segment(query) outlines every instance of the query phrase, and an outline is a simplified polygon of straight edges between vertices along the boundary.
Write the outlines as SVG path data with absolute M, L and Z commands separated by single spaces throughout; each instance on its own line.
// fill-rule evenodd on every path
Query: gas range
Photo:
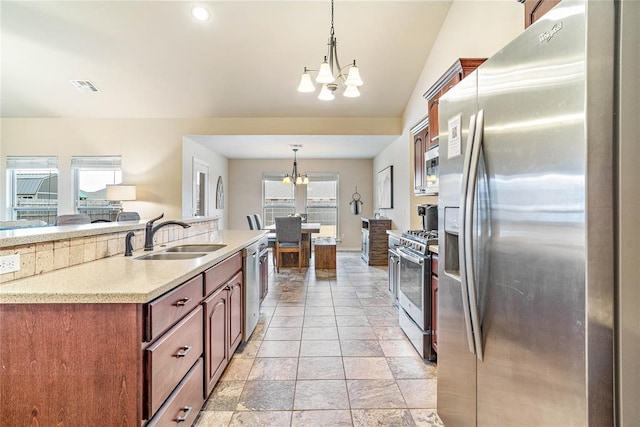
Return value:
M 419 255 L 426 256 L 428 252 L 428 245 L 438 245 L 438 235 L 437 230 L 428 231 L 426 230 L 409 230 L 406 232 L 402 233 L 400 240 L 400 247 L 403 247 Z

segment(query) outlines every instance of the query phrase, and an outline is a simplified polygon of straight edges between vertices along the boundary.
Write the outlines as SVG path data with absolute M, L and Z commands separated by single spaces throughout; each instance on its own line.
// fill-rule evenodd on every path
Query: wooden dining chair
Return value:
M 256 230 L 257 228 L 257 227 L 254 216 L 252 215 L 246 215 L 247 219 L 250 230 Z
M 276 258 L 276 271 L 279 272 L 282 261 L 282 253 L 298 253 L 298 265 L 299 271 L 301 271 L 302 257 L 302 242 L 301 221 L 300 217 L 275 217 L 276 231 L 276 240 L 275 244 Z

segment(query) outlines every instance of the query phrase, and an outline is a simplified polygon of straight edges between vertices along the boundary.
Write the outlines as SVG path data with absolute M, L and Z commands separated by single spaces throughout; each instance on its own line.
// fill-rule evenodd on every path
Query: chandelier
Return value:
M 293 185 L 305 184 L 303 185 L 309 184 L 309 179 L 307 174 L 302 175 L 298 173 L 297 166 L 297 159 L 296 154 L 298 150 L 303 145 L 291 145 L 292 149 L 294 153 L 294 158 L 292 175 L 286 174 L 283 178 L 282 184 L 295 184 Z
M 357 97 L 361 95 L 357 87 L 363 85 L 355 59 L 349 64 L 341 68 L 337 53 L 337 45 L 334 33 L 334 2 L 331 0 L 331 23 L 330 36 L 327 45 L 328 47 L 327 54 L 320 66 L 320 70 L 313 70 L 305 67 L 297 90 L 301 92 L 315 92 L 315 86 L 311 79 L 310 71 L 318 72 L 315 82 L 323 85 L 318 97 L 321 100 L 332 100 L 335 98 L 334 93 L 338 87 L 338 81 L 345 87 L 343 94 L 346 97 Z M 344 75 L 348 69 L 348 76 Z

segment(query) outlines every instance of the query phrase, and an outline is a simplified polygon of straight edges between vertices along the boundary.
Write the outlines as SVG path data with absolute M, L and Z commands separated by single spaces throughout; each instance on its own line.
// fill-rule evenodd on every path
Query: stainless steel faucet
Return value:
M 125 239 L 125 252 L 124 256 L 132 256 L 133 252 L 133 244 L 132 240 L 134 236 L 134 231 L 129 231 L 126 236 Z
M 150 251 L 154 249 L 153 237 L 158 230 L 163 227 L 169 225 L 179 225 L 185 228 L 189 228 L 190 225 L 180 221 L 173 220 L 165 221 L 154 226 L 154 222 L 164 217 L 164 213 L 158 217 L 150 220 L 146 223 L 145 230 L 145 240 L 144 251 Z

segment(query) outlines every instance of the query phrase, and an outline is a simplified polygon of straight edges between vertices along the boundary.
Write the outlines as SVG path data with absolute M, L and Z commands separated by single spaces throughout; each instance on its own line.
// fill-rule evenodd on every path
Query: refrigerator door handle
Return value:
M 469 304 L 465 255 L 465 208 L 467 200 L 467 195 L 469 179 L 469 171 L 471 155 L 476 127 L 476 114 L 470 116 L 469 127 L 465 151 L 465 156 L 462 174 L 460 207 L 459 212 L 462 217 L 459 221 L 460 227 L 458 238 L 459 252 L 459 265 L 464 318 L 469 351 L 473 354 L 476 354 Z
M 467 289 L 469 297 L 469 303 L 475 348 L 477 357 L 481 362 L 483 359 L 483 351 L 481 325 L 480 325 L 476 290 L 473 243 L 474 229 L 474 212 L 480 154 L 483 141 L 484 111 L 480 110 L 477 114 L 474 139 L 468 178 L 466 196 L 464 215 L 464 252 Z

